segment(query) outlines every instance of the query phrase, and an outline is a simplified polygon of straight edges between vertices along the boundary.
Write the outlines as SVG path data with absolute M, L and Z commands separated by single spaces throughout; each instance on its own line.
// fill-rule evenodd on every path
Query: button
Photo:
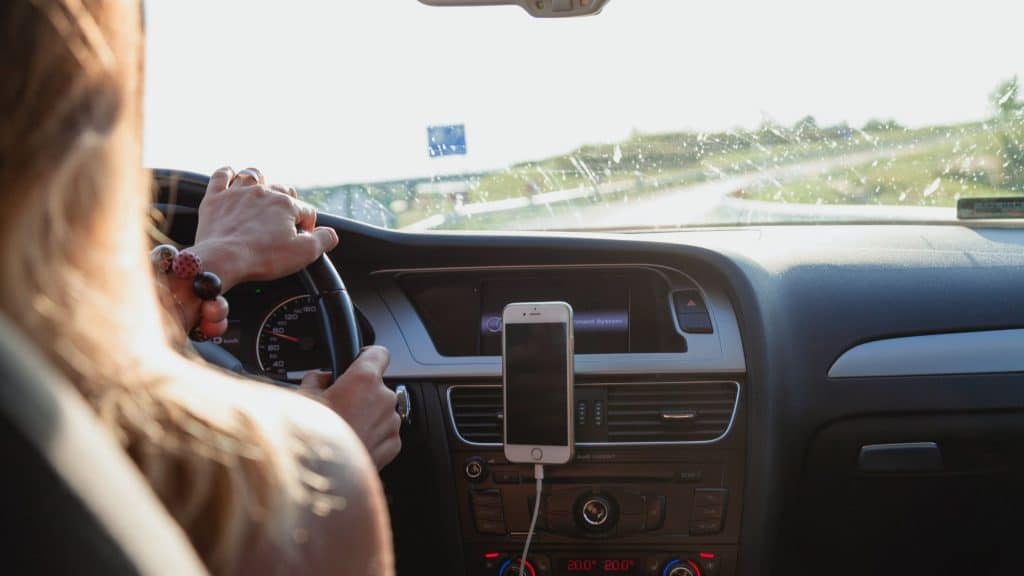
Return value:
M 721 568 L 721 557 L 716 556 L 710 559 L 705 559 L 702 561 L 703 567 L 703 572 L 705 576 L 718 576 Z
M 676 477 L 677 481 L 685 483 L 691 483 L 698 482 L 702 480 L 702 470 L 685 470 L 678 473 Z
M 501 491 L 497 489 L 489 489 L 485 490 L 472 490 L 470 494 L 473 505 L 482 505 L 501 506 L 502 502 L 502 498 Z
M 661 527 L 664 519 L 665 497 L 660 496 L 649 495 L 645 497 L 645 530 L 655 530 Z
M 713 534 L 721 531 L 721 520 L 703 520 L 701 521 L 691 522 L 690 531 L 691 534 Z
M 677 317 L 680 327 L 684 332 L 693 333 L 713 333 L 713 327 L 709 315 L 706 313 L 689 313 L 679 314 Z
M 618 526 L 618 534 L 621 535 L 629 534 L 643 531 L 645 526 L 645 517 L 641 514 L 630 515 L 622 514 L 619 518 L 617 526 Z
M 535 460 L 541 460 L 543 457 L 543 451 L 539 448 L 533 448 L 531 451 L 531 457 Z
M 490 534 L 505 535 L 507 532 L 505 525 L 503 521 L 495 521 L 477 520 L 476 523 L 477 531 L 483 534 Z
M 565 12 L 572 11 L 573 7 L 573 0 L 551 0 L 551 7 L 554 12 Z
M 501 507 L 481 506 L 474 507 L 474 517 L 480 520 L 489 521 L 497 521 L 504 522 L 503 511 Z
M 516 470 L 503 470 L 495 469 L 492 473 L 492 478 L 495 483 L 504 484 L 516 484 L 520 482 L 520 473 Z
M 474 457 L 467 460 L 464 469 L 465 476 L 472 482 L 479 482 L 486 478 L 486 465 L 482 458 Z
M 693 518 L 700 520 L 721 519 L 724 515 L 724 510 L 722 506 L 707 506 L 703 507 L 698 507 L 693 510 Z
M 697 507 L 718 505 L 725 506 L 728 491 L 724 489 L 694 489 L 694 500 L 693 505 Z
M 708 311 L 702 298 L 699 292 L 695 290 L 681 290 L 673 293 L 673 298 L 675 309 L 677 315 L 692 314 L 702 314 L 707 315 Z

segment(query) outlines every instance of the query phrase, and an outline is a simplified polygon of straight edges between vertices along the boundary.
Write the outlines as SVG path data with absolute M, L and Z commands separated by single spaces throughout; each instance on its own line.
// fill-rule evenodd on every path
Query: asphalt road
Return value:
M 773 203 L 751 203 L 729 197 L 732 192 L 763 183 L 780 182 L 813 176 L 839 167 L 861 165 L 877 159 L 890 159 L 922 151 L 922 146 L 904 146 L 900 148 L 873 150 L 780 166 L 767 170 L 730 176 L 717 180 L 683 186 L 636 197 L 626 197 L 604 203 L 577 207 L 569 217 L 564 214 L 537 217 L 533 215 L 519 219 L 512 219 L 502 227 L 509 229 L 535 230 L 577 228 L 670 227 L 714 223 L 744 223 L 754 221 L 787 221 L 806 213 L 804 220 L 814 220 L 814 214 L 819 210 L 831 220 L 847 215 L 847 219 L 878 219 L 879 215 L 896 215 L 902 219 L 927 219 L 936 212 L 918 209 L 904 210 L 896 206 L 829 206 L 822 208 L 812 205 L 790 205 Z M 776 204 L 785 210 L 772 211 L 772 204 Z M 751 207 L 761 208 L 762 219 Z

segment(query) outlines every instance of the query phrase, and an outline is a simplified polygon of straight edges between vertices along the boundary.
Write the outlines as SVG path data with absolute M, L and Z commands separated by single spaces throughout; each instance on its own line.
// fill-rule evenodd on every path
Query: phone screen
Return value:
M 567 323 L 541 323 L 519 324 L 510 323 L 505 326 L 505 346 L 506 444 L 553 446 L 567 446 L 568 442 Z

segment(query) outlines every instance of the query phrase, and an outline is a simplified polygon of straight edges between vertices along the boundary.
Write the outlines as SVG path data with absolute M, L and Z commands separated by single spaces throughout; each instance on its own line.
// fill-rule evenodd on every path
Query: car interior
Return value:
M 340 373 L 367 344 L 385 345 L 392 356 L 385 383 L 401 392 L 402 452 L 381 474 L 391 515 L 397 572 L 481 576 L 599 574 L 647 576 L 723 576 L 773 574 L 1020 574 L 1018 551 L 1024 529 L 1024 241 L 1018 191 L 983 207 L 958 196 L 944 218 L 789 219 L 691 226 L 563 227 L 456 230 L 400 229 L 338 210 L 322 209 L 317 223 L 337 230 L 340 246 L 302 273 L 275 281 L 240 284 L 226 295 L 232 307 L 228 334 L 195 347 L 207 361 L 276 385 L 291 386 L 312 366 Z M 8 327 L 3 334 L 0 437 L 23 469 L 6 476 L 5 537 L 12 559 L 36 562 L 33 572 L 182 574 L 201 570 L 198 561 L 124 454 L 95 435 L 96 423 L 80 401 L 47 384 L 56 379 Z M 508 462 L 503 451 L 502 309 L 511 302 L 567 302 L 575 313 L 574 460 L 547 468 L 539 503 L 532 464 Z M 154 169 L 155 202 L 165 233 L 180 245 L 191 245 L 208 176 L 191 170 Z M 514 1 L 521 8 L 441 7 L 504 3 L 484 0 L 421 0 L 439 14 L 491 10 L 544 25 L 537 17 L 616 18 L 615 7 L 633 0 Z M 529 554 L 520 567 L 535 504 L 539 509 Z

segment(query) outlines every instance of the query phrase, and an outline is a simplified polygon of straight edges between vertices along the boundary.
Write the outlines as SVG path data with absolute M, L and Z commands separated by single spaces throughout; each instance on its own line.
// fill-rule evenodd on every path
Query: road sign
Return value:
M 428 134 L 428 153 L 431 158 L 436 157 L 452 155 L 466 155 L 467 151 L 465 132 L 465 126 L 462 124 L 451 125 L 431 126 L 427 128 Z

